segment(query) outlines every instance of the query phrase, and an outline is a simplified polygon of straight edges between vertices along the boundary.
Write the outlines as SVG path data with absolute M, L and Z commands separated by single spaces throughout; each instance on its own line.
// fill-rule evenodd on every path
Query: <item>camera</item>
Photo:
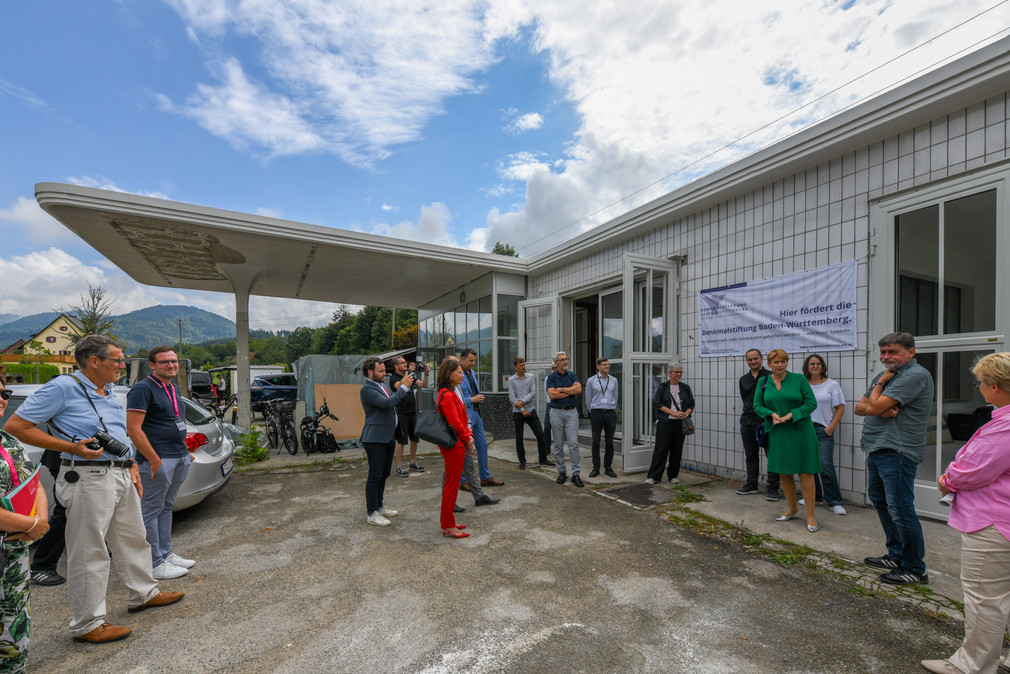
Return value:
M 84 445 L 90 449 L 95 450 L 100 449 L 121 458 L 127 456 L 131 450 L 130 446 L 114 438 L 105 431 L 99 431 L 94 433 L 95 440 Z

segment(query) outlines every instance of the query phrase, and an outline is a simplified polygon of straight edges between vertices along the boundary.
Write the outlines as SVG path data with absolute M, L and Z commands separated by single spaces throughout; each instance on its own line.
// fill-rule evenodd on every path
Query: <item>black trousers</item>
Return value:
M 395 440 L 388 443 L 362 443 L 368 458 L 369 469 L 365 487 L 367 512 L 369 514 L 384 507 L 383 498 L 386 481 L 390 473 L 394 454 Z
M 680 420 L 661 419 L 657 423 L 655 446 L 649 471 L 647 476 L 658 482 L 662 480 L 664 468 L 666 466 L 668 478 L 672 480 L 679 475 L 683 446 L 685 438 L 682 431 L 682 424 Z
M 607 469 L 612 469 L 612 465 L 614 453 L 614 438 L 617 420 L 616 410 L 606 409 L 592 409 L 590 413 L 590 418 L 592 437 L 592 457 L 593 469 L 598 471 L 600 467 L 600 445 L 601 435 L 605 434 L 605 449 L 603 466 Z
M 56 572 L 57 565 L 65 549 L 66 508 L 53 496 L 54 508 L 49 520 L 50 530 L 33 546 L 34 552 L 31 564 L 31 571 L 47 571 Z
M 755 434 L 756 430 L 764 424 L 759 421 L 756 425 L 741 421 L 741 437 L 744 445 L 747 476 L 746 484 L 756 488 L 759 484 L 760 456 L 760 449 Z M 767 475 L 767 490 L 772 491 L 778 491 L 780 483 L 779 474 L 769 471 Z M 767 449 L 765 451 L 767 457 Z
M 523 434 L 524 432 L 524 424 L 529 426 L 533 433 L 537 441 L 539 462 L 547 462 L 547 453 L 543 429 L 536 411 L 532 410 L 528 416 L 518 413 L 513 413 L 513 417 L 515 432 L 515 441 L 516 451 L 519 462 L 522 466 L 526 465 L 526 459 Z

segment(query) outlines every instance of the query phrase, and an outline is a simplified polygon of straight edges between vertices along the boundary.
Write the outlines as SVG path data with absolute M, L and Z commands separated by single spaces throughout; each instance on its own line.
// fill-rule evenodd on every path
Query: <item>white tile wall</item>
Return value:
M 623 252 L 662 258 L 680 254 L 688 257 L 681 271 L 680 325 L 681 361 L 697 399 L 697 433 L 685 446 L 684 463 L 713 474 L 743 478 L 744 458 L 738 430 L 740 405 L 735 382 L 746 369 L 743 358 L 700 358 L 691 336 L 697 332 L 697 294 L 701 289 L 784 274 L 848 260 L 858 260 L 859 336 L 861 348 L 854 352 L 824 353 L 831 375 L 839 381 L 849 402 L 836 441 L 838 475 L 847 498 L 864 502 L 865 462 L 858 445 L 861 423 L 851 410 L 866 388 L 867 344 L 876 338 L 866 334 L 868 299 L 872 294 L 867 286 L 869 200 L 1007 158 L 1010 121 L 1007 117 L 1007 93 L 967 107 L 846 154 L 685 217 L 560 268 L 530 277 L 531 298 L 564 293 L 620 272 Z M 798 372 L 805 354 L 793 354 L 790 369 Z

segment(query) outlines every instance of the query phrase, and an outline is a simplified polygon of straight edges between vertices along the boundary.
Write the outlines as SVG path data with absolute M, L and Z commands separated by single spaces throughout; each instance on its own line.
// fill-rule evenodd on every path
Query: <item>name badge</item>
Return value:
M 187 429 L 185 421 L 178 419 L 177 420 L 177 426 L 178 430 L 183 431 Z

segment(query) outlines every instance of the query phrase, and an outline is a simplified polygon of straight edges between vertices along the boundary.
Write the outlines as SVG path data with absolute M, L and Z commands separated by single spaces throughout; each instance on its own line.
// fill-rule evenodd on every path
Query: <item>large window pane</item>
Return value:
M 518 354 L 518 340 L 514 339 L 498 339 L 498 364 L 499 382 L 500 390 L 504 391 L 508 389 L 506 382 L 508 377 L 515 373 L 513 360 Z
M 466 334 L 465 341 L 470 342 L 476 342 L 479 338 L 478 302 L 476 300 L 469 302 L 466 306 Z
M 492 376 L 493 340 L 482 340 L 474 347 L 478 354 L 478 362 L 475 369 L 478 369 L 478 384 L 481 391 L 492 391 L 493 387 Z
M 479 339 L 490 339 L 492 336 L 492 309 L 491 296 L 486 296 L 479 299 L 478 306 L 478 313 Z
M 619 291 L 601 296 L 602 338 L 602 355 L 610 359 L 621 358 L 623 354 L 623 340 L 624 336 L 623 315 L 623 292 Z
M 934 205 L 895 217 L 896 247 L 898 329 L 916 335 L 939 335 L 938 311 L 939 255 L 939 207 Z
M 924 462 L 919 465 L 916 476 L 916 480 L 934 483 L 938 477 L 936 473 L 937 439 L 937 430 L 936 417 L 937 413 L 938 375 L 939 358 L 940 354 L 932 353 L 916 352 L 916 361 L 931 374 L 934 385 L 934 398 L 927 426 L 926 449 Z M 943 432 L 939 438 L 943 440 Z
M 454 314 L 454 325 L 455 343 L 459 345 L 465 344 L 466 340 L 466 318 L 465 305 L 457 308 Z
M 551 362 L 553 358 L 551 339 L 551 324 L 552 312 L 549 306 L 536 305 L 524 307 L 525 316 L 524 317 L 526 333 L 524 337 L 525 353 L 520 352 L 528 362 Z
M 651 352 L 660 353 L 664 351 L 663 344 L 664 340 L 666 320 L 665 313 L 665 287 L 666 275 L 659 272 L 653 272 L 652 301 L 652 306 L 650 324 Z
M 522 300 L 522 296 L 499 294 L 497 308 L 497 336 L 502 337 L 518 337 L 518 302 Z
M 946 202 L 944 208 L 944 334 L 995 330 L 996 238 L 996 191 L 989 191 Z
M 450 346 L 454 344 L 453 324 L 454 318 L 454 312 L 450 310 L 442 315 L 443 322 L 441 344 L 444 346 Z

